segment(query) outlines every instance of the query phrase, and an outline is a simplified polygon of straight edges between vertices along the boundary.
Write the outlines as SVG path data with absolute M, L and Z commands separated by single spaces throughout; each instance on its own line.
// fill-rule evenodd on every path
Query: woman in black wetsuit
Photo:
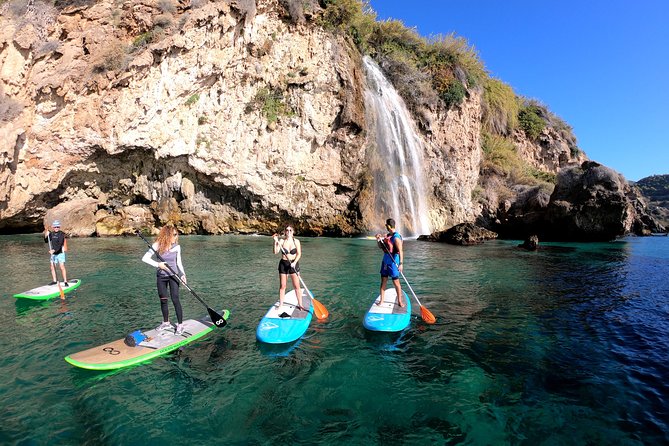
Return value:
M 279 239 L 278 234 L 273 235 L 274 244 L 273 249 L 274 254 L 281 254 L 281 259 L 278 267 L 280 283 L 279 294 L 279 308 L 283 305 L 288 275 L 290 275 L 297 298 L 299 308 L 303 309 L 302 295 L 300 287 L 300 283 L 298 275 L 299 271 L 299 260 L 301 257 L 301 246 L 299 240 L 293 237 L 294 231 L 293 226 L 287 226 L 285 230 L 283 239 Z

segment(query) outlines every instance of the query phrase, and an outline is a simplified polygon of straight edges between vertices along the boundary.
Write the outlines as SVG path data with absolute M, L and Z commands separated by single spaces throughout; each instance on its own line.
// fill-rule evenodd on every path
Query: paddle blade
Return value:
M 437 321 L 435 317 L 428 309 L 421 305 L 420 308 L 421 317 L 425 322 L 429 324 L 433 324 Z
M 219 314 L 212 309 L 208 307 L 207 306 L 207 310 L 210 317 L 215 326 L 219 328 L 223 328 L 226 324 L 227 326 L 227 321 Z
M 60 284 L 60 282 L 56 282 L 58 283 L 58 287 L 60 296 L 60 299 L 64 300 L 65 298 L 64 292 Z
M 319 301 L 312 297 L 312 302 L 314 309 L 314 313 L 319 320 L 321 319 L 325 319 L 329 316 L 329 312 L 328 311 L 323 304 L 319 302 Z

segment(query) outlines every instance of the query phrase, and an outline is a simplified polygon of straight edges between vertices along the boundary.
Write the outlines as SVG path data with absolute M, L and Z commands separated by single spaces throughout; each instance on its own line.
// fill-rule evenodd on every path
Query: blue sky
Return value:
M 669 174 L 669 0 L 563 0 L 559 1 L 523 0 L 370 0 L 370 4 L 379 19 L 396 18 L 425 36 L 454 33 L 465 38 L 475 48 L 490 74 L 512 86 L 517 94 L 538 100 L 573 127 L 580 148 L 592 159 L 614 169 L 633 181 L 655 174 Z

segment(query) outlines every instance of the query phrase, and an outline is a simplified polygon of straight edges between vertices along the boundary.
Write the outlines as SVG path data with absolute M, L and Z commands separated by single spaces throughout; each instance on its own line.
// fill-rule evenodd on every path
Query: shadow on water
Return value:
M 399 332 L 377 332 L 366 330 L 364 330 L 364 338 L 370 348 L 380 352 L 402 352 L 406 350 L 408 342 L 411 338 L 410 332 L 410 328 L 408 328 Z
M 15 299 L 16 314 L 18 318 L 27 316 L 32 313 L 37 312 L 44 309 L 52 304 L 49 300 L 18 299 Z
M 302 340 L 301 338 L 296 341 L 290 343 L 278 344 L 270 344 L 258 341 L 255 342 L 259 351 L 262 354 L 269 357 L 286 357 L 290 355 L 293 350 L 297 348 L 301 344 Z

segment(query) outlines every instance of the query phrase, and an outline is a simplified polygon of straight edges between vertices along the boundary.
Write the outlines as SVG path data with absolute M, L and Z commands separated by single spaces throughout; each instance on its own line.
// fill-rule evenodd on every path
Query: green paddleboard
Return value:
M 20 293 L 13 295 L 13 297 L 37 300 L 46 300 L 60 296 L 60 291 L 58 285 L 54 284 L 55 285 L 45 285 Z M 68 286 L 65 286 L 65 282 L 60 282 L 63 293 L 67 294 L 80 286 L 82 280 L 76 279 L 72 279 L 68 281 Z
M 206 335 L 216 328 L 210 317 L 206 316 L 198 320 L 191 319 L 184 321 L 184 332 L 180 335 L 174 334 L 174 328 L 167 330 L 161 330 L 153 329 L 143 332 L 148 337 L 136 346 L 131 347 L 126 344 L 124 339 L 117 340 L 106 344 L 66 356 L 64 360 L 76 367 L 92 370 L 108 370 L 119 369 L 141 363 L 175 350 L 196 340 Z M 230 314 L 228 310 L 224 310 L 222 316 L 226 321 Z

